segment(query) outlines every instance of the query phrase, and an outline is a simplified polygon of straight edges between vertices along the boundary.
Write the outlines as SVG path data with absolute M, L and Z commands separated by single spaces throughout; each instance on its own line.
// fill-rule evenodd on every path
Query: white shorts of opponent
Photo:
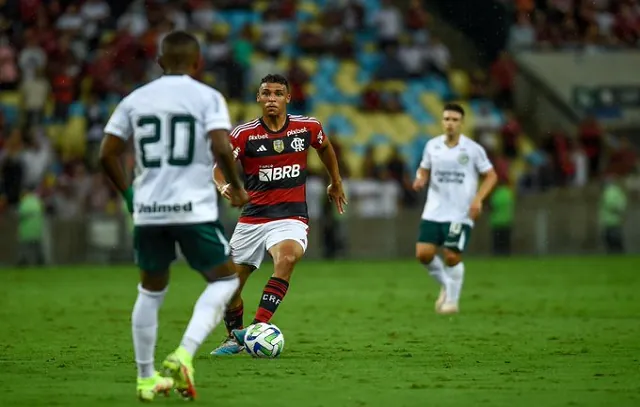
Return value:
M 301 221 L 290 219 L 282 219 L 260 224 L 237 223 L 230 242 L 232 260 L 236 264 L 254 266 L 252 267 L 259 268 L 264 258 L 265 250 L 267 251 L 275 245 L 285 240 L 293 240 L 299 243 L 305 252 L 307 247 L 307 237 L 308 225 Z

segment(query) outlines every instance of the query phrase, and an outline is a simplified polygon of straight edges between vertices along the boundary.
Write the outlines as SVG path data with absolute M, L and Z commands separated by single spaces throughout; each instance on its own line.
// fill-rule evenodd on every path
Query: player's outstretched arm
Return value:
M 327 193 L 330 200 L 335 203 L 337 209 L 340 214 L 344 213 L 344 208 L 348 203 L 344 191 L 340 174 L 338 161 L 332 145 L 328 138 L 326 137 L 318 149 L 317 147 L 317 152 L 330 177 L 330 184 L 327 189 Z
M 208 132 L 211 139 L 211 149 L 216 161 L 217 165 L 216 169 L 220 170 L 224 179 L 229 183 L 231 188 L 230 195 L 230 199 L 233 206 L 241 206 L 248 202 L 248 196 L 242 185 L 242 182 L 238 173 L 229 140 L 229 131 L 220 129 Z M 215 176 L 215 168 L 214 170 L 214 178 Z
M 124 198 L 130 213 L 133 213 L 133 192 L 131 187 L 128 182 L 121 162 L 121 158 L 126 150 L 126 143 L 122 138 L 106 133 L 101 145 L 99 156 L 102 167 L 107 176 Z

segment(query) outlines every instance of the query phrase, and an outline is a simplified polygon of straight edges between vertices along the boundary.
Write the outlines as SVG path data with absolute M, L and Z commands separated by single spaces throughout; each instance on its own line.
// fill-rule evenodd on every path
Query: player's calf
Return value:
M 302 257 L 304 253 L 304 249 L 300 243 L 294 240 L 285 240 L 270 248 L 269 251 L 274 261 L 274 272 L 264 289 L 253 323 L 262 322 L 268 323 L 287 293 L 289 286 L 289 282 L 295 266 Z
M 438 312 L 445 314 L 457 313 L 459 310 L 459 300 L 464 278 L 464 266 L 461 253 L 448 249 L 444 249 L 445 273 L 447 278 L 446 287 L 446 296 L 445 300 L 439 308 Z

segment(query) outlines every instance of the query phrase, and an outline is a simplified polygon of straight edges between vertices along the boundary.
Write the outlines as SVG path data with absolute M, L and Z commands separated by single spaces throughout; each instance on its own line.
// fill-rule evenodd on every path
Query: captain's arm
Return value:
M 342 183 L 338 161 L 335 151 L 329 139 L 325 134 L 321 124 L 318 122 L 314 132 L 312 134 L 311 146 L 315 148 L 320 159 L 327 171 L 330 178 L 330 184 Z
M 329 139 L 325 137 L 322 143 L 316 150 L 320 159 L 327 171 L 330 177 L 331 183 L 334 184 L 342 181 L 338 162 L 336 154 L 334 149 Z

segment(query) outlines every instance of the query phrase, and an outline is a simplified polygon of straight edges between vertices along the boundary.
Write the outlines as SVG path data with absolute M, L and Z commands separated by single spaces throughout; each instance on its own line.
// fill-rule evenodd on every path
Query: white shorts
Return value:
M 308 225 L 301 221 L 290 219 L 277 220 L 266 223 L 258 224 L 238 223 L 234 231 L 230 241 L 232 261 L 236 264 L 248 265 L 259 268 L 264 258 L 265 251 L 267 251 L 273 246 L 285 240 L 293 240 L 299 243 L 305 252 L 307 247 L 307 235 Z

